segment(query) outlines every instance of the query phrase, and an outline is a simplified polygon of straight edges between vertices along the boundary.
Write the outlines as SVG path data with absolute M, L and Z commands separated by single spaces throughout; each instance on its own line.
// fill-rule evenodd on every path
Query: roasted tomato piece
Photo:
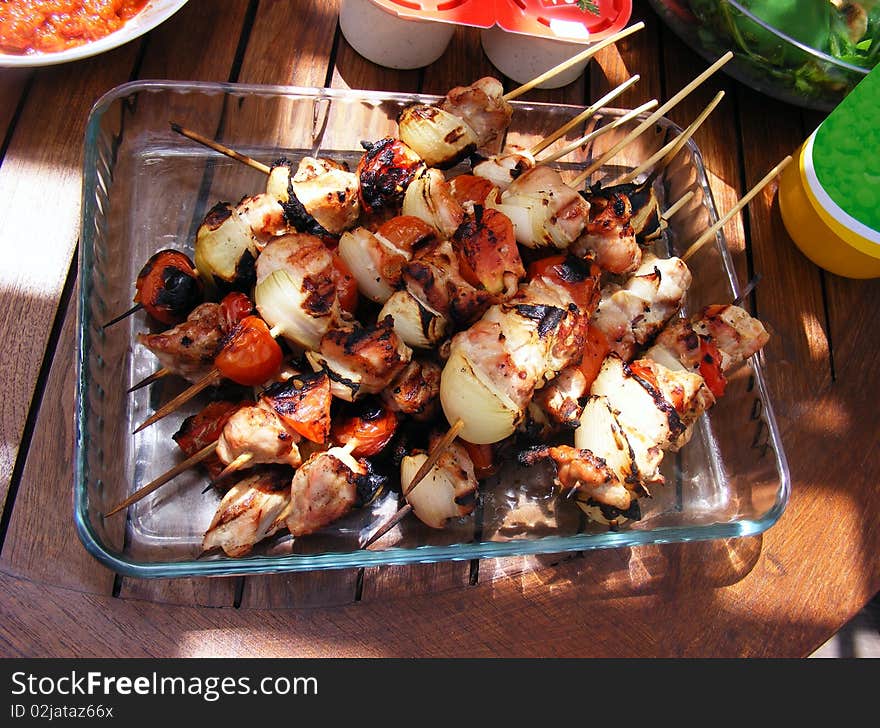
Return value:
M 456 177 L 450 181 L 450 188 L 452 195 L 456 201 L 463 205 L 466 202 L 470 202 L 480 205 L 484 205 L 487 198 L 497 188 L 492 182 L 485 178 L 474 175 L 463 174 Z
M 135 302 L 141 304 L 150 316 L 161 323 L 168 325 L 175 325 L 184 321 L 191 310 L 203 300 L 203 285 L 192 261 L 183 253 L 173 250 L 162 250 L 150 257 L 137 276 Z
M 214 364 L 224 377 L 240 384 L 251 386 L 259 385 L 273 377 L 278 371 L 283 359 L 281 348 L 272 336 L 267 324 L 258 316 L 248 316 L 239 323 L 224 339 L 221 350 L 215 359 Z
M 366 150 L 357 167 L 357 174 L 359 182 L 359 196 L 362 208 L 368 215 L 382 210 L 399 208 L 408 185 L 419 171 L 425 167 L 423 160 L 409 147 L 398 139 L 388 137 L 371 144 L 362 143 Z
M 347 312 L 352 314 L 356 311 L 358 304 L 358 291 L 357 282 L 346 264 L 338 254 L 334 251 L 333 256 L 333 266 L 332 277 L 333 281 L 336 286 L 337 296 L 341 307 Z
M 297 374 L 282 382 L 273 383 L 263 391 L 262 397 L 273 409 L 285 423 L 306 439 L 319 444 L 323 444 L 330 432 L 331 421 L 330 416 L 331 400 L 330 379 L 325 371 L 315 373 Z
M 497 295 L 505 292 L 512 294 L 516 289 L 518 282 L 526 276 L 515 238 L 513 224 L 507 216 L 496 210 L 474 205 L 474 212 L 457 230 L 452 239 L 453 247 L 458 255 L 460 268 L 463 277 L 474 286 L 480 286 Z
M 379 226 L 376 232 L 400 251 L 412 254 L 416 250 L 424 247 L 434 241 L 436 237 L 436 232 L 434 228 L 422 219 L 412 215 L 401 215 L 390 219 Z
M 585 377 L 587 390 L 591 387 L 601 368 L 604 360 L 611 349 L 604 333 L 590 322 L 588 326 L 581 361 L 578 367 Z
M 221 326 L 225 332 L 229 332 L 239 323 L 245 318 L 252 315 L 256 315 L 256 309 L 252 300 L 245 294 L 241 292 L 231 292 L 224 297 L 220 303 Z
M 356 457 L 371 457 L 381 452 L 395 434 L 398 423 L 397 415 L 386 405 L 374 398 L 368 398 L 348 408 L 333 421 L 331 432 L 333 442 L 338 445 L 344 445 L 353 440 L 357 443 L 351 452 Z
M 716 345 L 710 340 L 704 337 L 700 337 L 700 357 L 699 373 L 703 378 L 707 386 L 716 398 L 723 396 L 726 386 L 727 381 L 721 369 L 722 357 Z

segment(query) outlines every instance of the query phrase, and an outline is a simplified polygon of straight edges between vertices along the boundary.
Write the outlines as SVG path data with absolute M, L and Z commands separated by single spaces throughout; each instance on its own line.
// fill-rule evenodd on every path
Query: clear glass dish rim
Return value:
M 88 493 L 85 479 L 87 451 L 86 375 L 91 344 L 86 313 L 94 242 L 92 220 L 97 208 L 93 192 L 97 181 L 97 143 L 102 113 L 117 99 L 141 91 L 274 96 L 407 102 L 440 100 L 436 95 L 293 86 L 159 80 L 140 80 L 122 84 L 105 93 L 92 107 L 86 124 L 78 274 L 80 283 L 77 298 L 77 340 L 73 506 L 76 532 L 87 551 L 100 562 L 120 575 L 142 578 L 172 578 L 266 574 L 316 570 L 507 557 L 680 542 L 702 541 L 758 535 L 775 524 L 784 511 L 790 496 L 790 473 L 764 375 L 760 352 L 753 368 L 757 390 L 760 394 L 779 479 L 775 502 L 761 518 L 693 526 L 664 527 L 651 530 L 568 535 L 506 541 L 483 541 L 447 545 L 315 554 L 297 554 L 164 562 L 138 562 L 104 548 L 88 514 Z M 719 219 L 700 150 L 692 140 L 688 140 L 711 221 Z M 740 289 L 723 231 L 715 238 L 732 293 L 737 297 Z M 514 106 L 565 108 L 580 112 L 584 106 L 515 101 Z M 657 122 L 680 134 L 682 129 L 664 117 Z M 624 110 L 602 109 L 619 115 Z
M 765 30 L 771 33 L 780 40 L 801 50 L 817 59 L 841 68 L 866 76 L 872 69 L 849 63 L 831 56 L 826 53 L 801 42 L 791 37 L 784 32 L 759 17 L 735 0 L 723 0 L 729 5 L 760 26 Z

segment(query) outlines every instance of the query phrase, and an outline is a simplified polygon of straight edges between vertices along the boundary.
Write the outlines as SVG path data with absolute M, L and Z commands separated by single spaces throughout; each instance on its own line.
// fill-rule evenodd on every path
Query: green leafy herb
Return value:
M 585 12 L 589 12 L 595 15 L 599 15 L 600 11 L 598 3 L 591 0 L 578 0 L 577 5 L 578 8 Z

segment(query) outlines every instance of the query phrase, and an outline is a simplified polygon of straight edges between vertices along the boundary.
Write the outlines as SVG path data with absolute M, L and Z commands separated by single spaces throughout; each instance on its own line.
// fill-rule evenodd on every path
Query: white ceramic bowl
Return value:
M 139 14 L 132 18 L 116 31 L 102 38 L 62 51 L 50 53 L 38 53 L 23 55 L 0 53 L 0 67 L 35 67 L 55 65 L 94 56 L 120 46 L 148 32 L 169 18 L 186 4 L 187 0 L 150 0 Z
M 505 75 L 519 83 L 525 83 L 586 49 L 590 44 L 559 40 L 554 38 L 543 38 L 504 30 L 497 26 L 481 30 L 481 40 L 484 51 L 493 65 Z M 567 85 L 577 79 L 584 71 L 589 58 L 569 68 L 536 87 L 543 89 L 558 88 Z
M 446 49 L 455 31 L 455 26 L 451 23 L 405 19 L 388 12 L 369 0 L 342 0 L 340 11 L 340 28 L 347 41 L 360 55 L 381 66 L 398 69 L 412 69 L 426 66 L 440 58 Z

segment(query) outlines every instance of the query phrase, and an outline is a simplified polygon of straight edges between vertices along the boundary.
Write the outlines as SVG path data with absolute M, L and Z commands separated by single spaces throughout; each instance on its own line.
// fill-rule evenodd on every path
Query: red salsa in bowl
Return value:
M 0 2 L 0 53 L 24 55 L 59 52 L 102 38 L 119 29 L 144 8 L 149 0 L 13 0 L 9 2 Z

